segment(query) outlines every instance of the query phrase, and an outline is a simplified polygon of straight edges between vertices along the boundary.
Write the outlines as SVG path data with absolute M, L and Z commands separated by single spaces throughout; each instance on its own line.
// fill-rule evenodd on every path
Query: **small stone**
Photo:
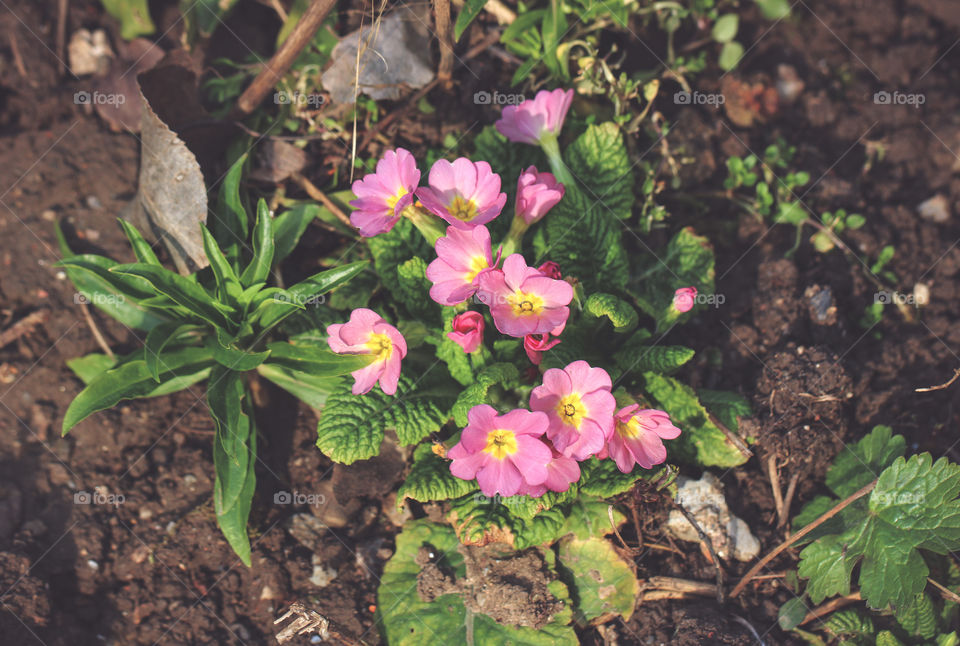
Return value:
M 183 479 L 183 484 L 188 487 L 191 488 L 195 487 L 197 483 L 197 477 L 192 474 L 186 474 Z
M 143 521 L 148 521 L 153 518 L 153 513 L 150 509 L 146 508 L 140 508 L 138 515 L 139 519 Z
M 324 565 L 318 554 L 313 554 L 311 561 L 313 566 L 313 572 L 309 580 L 314 585 L 320 588 L 325 587 L 337 577 L 337 571 L 330 567 Z
M 914 302 L 917 307 L 922 307 L 928 305 L 930 301 L 930 289 L 925 283 L 918 283 L 914 285 L 913 294 Z
M 87 566 L 91 569 L 95 571 L 99 570 L 99 563 L 96 561 L 91 559 L 87 561 Z
M 943 194 L 937 194 L 918 205 L 917 210 L 922 218 L 938 223 L 942 223 L 950 220 L 950 207 L 948 199 Z
M 52 210 L 48 209 L 41 212 L 41 218 L 45 221 L 52 222 L 56 220 L 56 212 Z
M 98 210 L 103 208 L 102 204 L 98 197 L 94 195 L 90 195 L 85 199 L 87 206 L 91 209 Z

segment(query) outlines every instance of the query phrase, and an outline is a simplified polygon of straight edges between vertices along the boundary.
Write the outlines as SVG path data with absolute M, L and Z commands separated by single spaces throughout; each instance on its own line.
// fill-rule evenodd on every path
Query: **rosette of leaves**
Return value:
M 164 268 L 148 243 L 130 223 L 120 221 L 138 262 L 122 264 L 104 256 L 71 253 L 62 232 L 58 231 L 64 258 L 59 262 L 84 298 L 132 330 L 145 332 L 143 348 L 120 358 L 95 353 L 68 363 L 86 385 L 65 411 L 63 435 L 89 416 L 129 399 L 159 396 L 186 389 L 206 380 L 206 401 L 215 424 L 213 455 L 215 473 L 214 504 L 218 524 L 232 548 L 246 565 L 250 566 L 250 548 L 246 528 L 255 486 L 256 438 L 252 399 L 248 386 L 249 373 L 254 370 L 313 405 L 324 400 L 339 377 L 367 365 L 369 356 L 334 355 L 324 344 L 304 336 L 282 341 L 278 327 L 289 317 L 358 274 L 367 264 L 361 261 L 323 271 L 287 288 L 268 286 L 273 268 L 283 257 L 277 249 L 291 249 L 304 229 L 289 221 L 291 216 L 272 217 L 263 199 L 258 203 L 249 254 L 239 235 L 247 230 L 247 215 L 241 203 L 238 190 L 242 160 L 232 168 L 224 186 L 221 242 L 201 223 L 204 246 L 210 267 L 187 277 Z
M 826 484 L 834 496 L 816 496 L 794 519 L 794 529 L 798 531 L 876 480 L 871 493 L 855 500 L 798 542 L 807 546 L 800 552 L 799 577 L 808 580 L 803 595 L 785 604 L 779 613 L 781 626 L 789 630 L 798 625 L 808 610 L 804 597 L 815 606 L 829 597 L 851 594 L 853 579 L 859 584 L 859 594 L 870 609 L 892 612 L 894 620 L 888 630 L 874 631 L 874 622 L 868 617 L 851 611 L 833 614 L 826 624 L 826 630 L 855 644 L 908 644 L 924 639 L 924 643 L 957 644 L 958 638 L 951 628 L 960 607 L 946 594 L 943 601 L 927 592 L 928 580 L 953 590 L 960 581 L 960 570 L 948 555 L 960 546 L 960 466 L 944 458 L 934 461 L 928 452 L 904 458 L 906 441 L 886 426 L 879 426 L 857 443 L 843 449 L 827 473 Z

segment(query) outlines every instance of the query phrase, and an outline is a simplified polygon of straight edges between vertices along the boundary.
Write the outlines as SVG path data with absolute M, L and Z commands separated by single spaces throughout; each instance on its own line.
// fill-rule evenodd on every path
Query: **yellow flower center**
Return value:
M 631 417 L 626 423 L 618 421 L 615 425 L 615 430 L 620 437 L 626 439 L 632 439 L 636 438 L 642 434 L 644 430 L 641 426 L 637 417 Z
M 587 410 L 582 401 L 579 394 L 573 393 L 562 398 L 558 404 L 556 410 L 562 421 L 567 424 L 572 426 L 578 430 L 583 418 L 587 414 Z
M 525 293 L 519 290 L 506 298 L 511 307 L 515 316 L 538 315 L 544 310 L 544 302 L 542 298 L 536 294 L 530 293 Z
M 448 211 L 453 217 L 466 222 L 474 219 L 477 215 L 477 205 L 471 200 L 464 200 L 461 196 L 456 196 L 451 202 L 448 207 Z
M 383 361 L 389 359 L 393 351 L 393 344 L 391 340 L 386 334 L 378 333 L 373 333 L 365 344 L 377 361 Z
M 483 451 L 491 455 L 498 460 L 502 460 L 509 455 L 516 453 L 518 448 L 516 437 L 513 431 L 502 429 L 489 431 L 486 446 Z
M 474 278 L 483 270 L 488 268 L 489 266 L 488 262 L 485 256 L 482 255 L 472 256 L 468 270 L 464 277 L 465 282 L 473 282 Z
M 396 205 L 401 198 L 405 196 L 409 192 L 402 186 L 398 188 L 397 193 L 387 198 L 387 205 L 391 213 L 392 214 L 395 209 Z

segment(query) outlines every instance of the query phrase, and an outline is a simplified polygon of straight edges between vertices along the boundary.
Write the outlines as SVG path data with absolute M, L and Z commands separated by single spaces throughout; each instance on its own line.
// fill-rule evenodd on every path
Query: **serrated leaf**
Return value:
M 432 284 L 425 276 L 427 265 L 421 257 L 413 257 L 397 266 L 397 283 L 395 294 L 401 295 L 400 301 L 411 315 L 422 320 L 430 321 L 438 319 L 440 306 L 429 297 L 429 291 Z
M 477 493 L 465 496 L 450 503 L 449 521 L 454 527 L 461 542 L 472 545 L 485 545 L 496 542 L 503 542 L 519 550 L 532 546 L 552 542 L 560 536 L 564 521 L 564 515 L 559 509 L 553 508 L 542 512 L 530 518 L 523 518 L 513 512 L 512 507 L 504 503 L 510 498 L 490 497 Z
M 850 577 L 857 559 L 849 557 L 845 552 L 844 546 L 839 536 L 828 536 L 807 546 L 800 554 L 801 559 L 798 569 L 799 576 L 810 579 L 806 592 L 813 604 L 818 604 L 828 597 L 838 595 L 846 595 L 850 593 Z
M 414 257 L 432 258 L 435 252 L 407 218 L 401 218 L 389 232 L 365 239 L 373 257 L 374 268 L 383 286 L 387 288 L 395 299 L 402 302 L 406 294 L 400 287 L 399 266 Z
M 628 343 L 614 356 L 618 366 L 625 372 L 640 374 L 647 371 L 665 374 L 673 372 L 693 358 L 695 351 L 684 346 L 650 346 Z
M 334 392 L 328 397 L 319 421 L 317 446 L 326 455 L 336 462 L 347 464 L 378 455 L 385 429 L 395 429 L 400 445 L 415 444 L 431 433 L 439 430 L 448 419 L 447 403 L 416 389 L 416 382 L 405 375 L 401 375 L 396 396 L 387 396 L 377 386 L 367 394 L 358 396 L 351 393 L 353 378 L 341 379 Z
M 928 640 L 934 639 L 938 632 L 938 617 L 933 602 L 927 594 L 921 593 L 904 607 L 895 609 L 895 617 L 902 628 L 910 634 Z
M 584 311 L 595 318 L 607 317 L 613 325 L 615 332 L 624 333 L 631 331 L 638 324 L 638 315 L 636 311 L 630 304 L 616 296 L 604 293 L 595 293 L 590 295 L 584 305 Z
M 410 470 L 398 492 L 397 499 L 399 505 L 407 498 L 423 502 L 442 500 L 447 500 L 464 496 L 476 489 L 476 482 L 463 480 L 452 475 L 449 468 L 450 461 L 439 457 L 433 452 L 432 446 L 424 444 L 416 449 Z
M 449 527 L 424 520 L 411 521 L 397 537 L 395 554 L 385 565 L 377 595 L 381 624 L 385 641 L 390 646 L 420 646 L 437 643 L 483 646 L 490 644 L 511 644 L 515 646 L 576 646 L 578 640 L 570 624 L 569 595 L 565 586 L 558 581 L 551 582 L 547 589 L 566 606 L 539 630 L 501 625 L 485 615 L 472 613 L 466 609 L 460 596 L 455 594 L 444 595 L 429 603 L 422 600 L 418 593 L 418 576 L 422 568 L 416 561 L 421 547 L 428 546 L 440 556 L 459 577 L 465 574 L 463 558 L 458 551 L 457 537 Z M 552 560 L 550 552 L 544 554 L 549 564 Z
M 612 459 L 601 460 L 593 456 L 588 460 L 580 463 L 581 468 L 580 491 L 584 494 L 608 498 L 632 489 L 637 480 L 641 479 L 648 472 L 636 465 L 629 473 L 623 474 Z
M 477 375 L 475 383 L 464 390 L 457 399 L 452 408 L 452 414 L 457 425 L 462 428 L 466 426 L 468 422 L 467 415 L 473 407 L 482 404 L 489 403 L 487 397 L 489 389 L 495 385 L 503 385 L 506 389 L 512 386 L 519 376 L 517 369 L 514 365 L 506 363 L 495 363 L 485 368 Z
M 609 541 L 601 538 L 591 538 L 584 540 L 571 536 L 559 541 L 558 568 L 563 580 L 570 588 L 574 603 L 574 617 L 578 624 L 583 625 L 603 623 L 617 616 L 622 616 L 626 621 L 631 617 L 640 589 L 639 582 L 628 564 L 618 555 Z
M 854 445 L 847 445 L 835 459 L 826 476 L 826 485 L 840 498 L 846 498 L 875 479 L 879 473 L 904 454 L 906 442 L 902 435 L 892 436 L 892 429 L 887 426 L 879 425 Z
M 480 352 L 468 353 L 464 352 L 463 348 L 446 335 L 452 331 L 452 322 L 457 313 L 454 308 L 444 307 L 442 310 L 443 326 L 440 334 L 426 338 L 427 342 L 436 346 L 436 356 L 444 362 L 452 377 L 464 387 L 474 383 L 476 371 L 484 365 L 487 353 L 482 347 Z
M 735 392 L 700 389 L 697 392 L 701 402 L 710 412 L 714 413 L 719 420 L 731 430 L 736 431 L 739 427 L 739 418 L 752 416 L 753 412 L 748 400 Z
M 599 125 L 590 125 L 565 151 L 565 160 L 576 178 L 587 185 L 586 195 L 600 201 L 616 218 L 625 219 L 631 217 L 634 201 L 632 167 L 626 148 L 621 129 L 614 122 L 606 122 Z
M 610 503 L 602 500 L 592 500 L 581 498 L 569 506 L 566 512 L 566 519 L 560 535 L 571 534 L 578 539 L 585 540 L 592 538 L 601 538 L 611 533 L 626 521 L 626 517 Z M 613 520 L 611 524 L 611 515 Z
M 874 623 L 866 614 L 851 608 L 846 608 L 830 614 L 824 621 L 824 627 L 835 636 L 864 637 L 871 638 L 875 633 Z
M 643 374 L 647 391 L 670 416 L 673 423 L 683 431 L 677 440 L 666 442 L 668 455 L 702 466 L 734 467 L 744 463 L 750 457 L 740 451 L 710 419 L 707 412 L 691 388 L 672 378 L 649 372 Z

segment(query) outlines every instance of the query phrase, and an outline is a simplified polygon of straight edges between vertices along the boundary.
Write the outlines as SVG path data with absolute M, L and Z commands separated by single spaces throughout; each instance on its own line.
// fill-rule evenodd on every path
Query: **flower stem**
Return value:
M 502 257 L 507 257 L 514 253 L 519 253 L 522 248 L 522 240 L 525 233 L 529 226 L 522 217 L 515 215 L 508 233 L 501 245 L 502 253 Z
M 431 214 L 424 209 L 415 205 L 411 205 L 402 210 L 402 216 L 407 217 L 420 232 L 431 246 L 435 246 L 437 240 L 445 235 L 445 229 L 442 221 Z
M 559 149 L 559 145 L 556 136 L 548 133 L 543 135 L 540 140 L 541 147 L 547 157 L 554 175 L 565 186 L 571 188 L 575 188 L 575 181 L 569 169 L 563 160 Z

